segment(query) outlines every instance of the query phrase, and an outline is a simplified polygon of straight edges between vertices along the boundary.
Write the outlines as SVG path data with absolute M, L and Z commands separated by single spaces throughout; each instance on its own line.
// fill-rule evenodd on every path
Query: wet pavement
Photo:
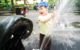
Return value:
M 51 42 L 52 42 L 52 45 L 51 45 L 51 50 L 80 50 L 80 47 L 79 46 L 80 46 L 80 42 L 79 41 L 80 41 L 80 38 L 79 38 L 80 37 L 80 30 L 76 30 L 76 28 L 72 28 L 69 25 L 68 26 L 69 29 L 64 29 L 64 30 L 61 30 L 61 28 L 55 31 L 55 32 L 53 32 L 53 34 L 51 34 Z M 33 31 L 30 37 L 24 40 L 22 40 L 26 50 L 39 49 L 39 27 L 37 23 L 38 12 L 37 11 L 31 11 L 27 15 L 26 18 L 28 18 L 28 19 L 32 20 L 33 23 L 33 27 L 34 27 Z M 64 24 L 69 24 L 73 22 L 80 22 L 80 15 L 78 15 L 74 13 L 68 12 L 68 13 L 63 13 L 61 16 L 59 20 L 60 20 L 59 22 L 65 23 Z M 73 29 L 75 29 L 74 31 Z M 52 10 L 51 11 L 52 12 Z M 70 28 L 71 28 L 71 29 Z M 70 29 L 70 30 L 69 30 Z

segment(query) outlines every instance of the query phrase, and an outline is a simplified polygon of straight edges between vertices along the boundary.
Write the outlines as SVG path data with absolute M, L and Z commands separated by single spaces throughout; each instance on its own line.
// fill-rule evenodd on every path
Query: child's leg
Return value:
M 44 50 L 50 50 L 51 46 L 51 41 L 50 37 L 46 37 L 45 41 Z
M 40 34 L 40 48 L 43 43 L 42 50 L 50 50 L 50 47 L 51 47 L 51 40 L 50 37 L 47 37 L 44 39 L 45 35 L 42 34 Z M 44 40 L 45 40 L 45 41 Z M 43 41 L 44 41 L 44 42 Z
M 40 35 L 40 40 L 39 44 L 40 42 L 39 46 L 40 48 L 43 41 L 45 35 L 41 34 Z

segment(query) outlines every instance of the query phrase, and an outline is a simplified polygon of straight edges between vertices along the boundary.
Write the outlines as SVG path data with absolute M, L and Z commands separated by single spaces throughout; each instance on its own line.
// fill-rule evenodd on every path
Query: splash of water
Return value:
M 57 12 L 54 20 L 55 23 L 55 25 L 58 20 L 62 11 L 66 5 L 69 1 L 70 0 L 62 0 L 61 4 L 59 4 L 59 7 L 54 9 L 54 11 L 56 11 Z M 45 42 L 46 36 L 45 37 L 41 46 L 41 48 L 42 48 Z M 52 30 L 50 26 L 50 30 L 52 31 L 53 29 L 52 27 Z M 53 25 L 54 25 L 54 24 L 53 23 Z M 47 43 L 48 43 L 48 42 L 47 41 Z
M 76 16 L 72 12 L 75 9 L 74 3 L 75 4 L 75 2 L 74 2 L 75 0 L 61 0 L 60 4 L 57 5 L 57 6 L 56 5 L 54 11 L 57 11 L 55 12 L 56 15 L 55 15 L 55 19 L 53 19 L 54 21 L 52 28 L 50 27 L 50 29 L 49 30 L 53 32 L 49 35 L 51 37 L 51 39 L 53 39 L 52 43 L 53 43 L 53 46 L 55 44 L 56 47 L 58 47 L 58 46 L 56 46 L 56 45 L 62 44 L 63 45 L 63 48 L 65 48 L 65 49 L 62 49 L 62 50 L 68 50 L 68 48 L 67 47 L 73 48 L 73 47 L 76 44 L 76 41 L 80 41 L 80 38 L 79 37 L 80 37 L 80 34 L 79 33 L 80 31 L 79 30 L 77 31 L 77 30 L 74 31 L 74 30 L 69 30 L 69 31 L 66 31 L 65 23 L 67 23 L 68 24 L 70 21 L 74 20 L 74 21 L 78 21 L 74 19 L 72 17 Z M 41 48 L 42 48 L 43 44 L 44 44 L 46 37 L 44 38 Z M 70 15 L 71 19 L 68 21 L 69 18 L 68 19 L 66 17 L 69 17 Z M 62 20 L 63 17 L 65 21 Z M 73 6 L 70 8 L 70 6 Z M 59 29 L 60 29 L 60 32 L 59 32 Z M 61 50 L 61 49 L 58 49 L 58 50 Z M 65 10 L 66 8 L 67 10 Z M 61 19 L 62 21 L 60 21 Z M 56 31 L 54 31 L 56 29 Z M 61 31 L 61 29 L 63 30 Z M 68 9 L 67 8 L 68 8 Z M 72 11 L 71 10 L 72 10 Z M 56 28 L 57 28 L 57 29 Z M 52 37 L 51 36 L 52 36 Z M 60 47 L 60 46 L 59 47 Z M 76 46 L 75 46 L 76 47 Z

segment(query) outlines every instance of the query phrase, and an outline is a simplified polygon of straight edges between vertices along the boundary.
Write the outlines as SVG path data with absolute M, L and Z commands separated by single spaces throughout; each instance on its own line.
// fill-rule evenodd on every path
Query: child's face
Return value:
M 42 14 L 47 13 L 47 9 L 48 11 L 47 7 L 41 6 L 43 7 L 39 7 L 38 10 L 40 14 Z

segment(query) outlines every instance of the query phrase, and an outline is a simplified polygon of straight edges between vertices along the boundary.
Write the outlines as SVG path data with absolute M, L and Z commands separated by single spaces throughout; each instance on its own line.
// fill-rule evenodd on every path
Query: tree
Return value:
M 26 0 L 24 0 L 24 4 L 26 5 Z

